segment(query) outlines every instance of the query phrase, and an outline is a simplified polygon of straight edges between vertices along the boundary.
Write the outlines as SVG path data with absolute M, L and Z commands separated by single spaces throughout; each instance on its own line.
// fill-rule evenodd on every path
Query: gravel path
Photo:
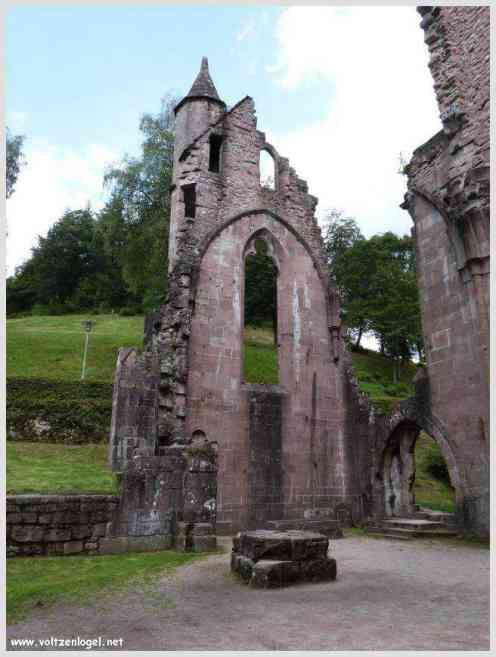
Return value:
M 124 637 L 124 649 L 173 650 L 489 650 L 489 550 L 465 545 L 452 546 L 433 541 L 398 542 L 364 537 L 353 537 L 331 542 L 330 554 L 338 560 L 338 579 L 334 582 L 319 584 L 301 584 L 282 589 L 253 590 L 238 582 L 229 572 L 229 554 L 216 555 L 181 568 L 173 575 L 158 580 L 151 586 L 111 596 L 96 596 L 91 606 L 61 605 L 36 612 L 27 621 L 7 627 L 7 637 Z

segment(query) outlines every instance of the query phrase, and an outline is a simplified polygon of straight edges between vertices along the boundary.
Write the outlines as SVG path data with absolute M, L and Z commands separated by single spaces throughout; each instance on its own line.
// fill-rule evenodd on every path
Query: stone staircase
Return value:
M 452 537 L 457 536 L 459 532 L 456 527 L 454 516 L 453 514 L 438 512 L 427 510 L 419 510 L 414 515 L 407 517 L 388 517 L 372 519 L 364 528 L 367 533 L 384 538 L 399 540 L 410 540 L 416 538 L 429 538 Z

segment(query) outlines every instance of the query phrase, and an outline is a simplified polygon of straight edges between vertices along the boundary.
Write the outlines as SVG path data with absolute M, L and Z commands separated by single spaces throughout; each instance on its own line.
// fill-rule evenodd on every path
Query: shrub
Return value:
M 450 479 L 447 465 L 439 449 L 432 449 L 426 454 L 425 461 L 425 469 L 431 476 L 440 481 L 450 484 Z
M 142 309 L 138 306 L 127 306 L 120 309 L 119 314 L 120 316 L 127 317 L 139 315 L 142 313 Z
M 33 379 L 7 379 L 7 433 L 10 439 L 34 442 L 60 442 L 77 444 L 106 441 L 109 433 L 112 407 L 112 384 L 52 381 Z

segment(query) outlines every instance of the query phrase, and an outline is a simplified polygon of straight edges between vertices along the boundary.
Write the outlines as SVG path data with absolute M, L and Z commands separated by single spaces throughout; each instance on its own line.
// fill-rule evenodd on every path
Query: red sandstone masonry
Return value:
M 413 217 L 423 327 L 431 394 L 431 411 L 444 425 L 455 460 L 460 483 L 457 492 L 459 507 L 465 509 L 464 524 L 484 533 L 488 531 L 489 515 L 489 371 L 488 367 L 489 323 L 489 7 L 424 7 L 419 9 L 430 55 L 430 66 L 444 129 L 416 151 L 407 169 L 409 190 L 405 204 Z

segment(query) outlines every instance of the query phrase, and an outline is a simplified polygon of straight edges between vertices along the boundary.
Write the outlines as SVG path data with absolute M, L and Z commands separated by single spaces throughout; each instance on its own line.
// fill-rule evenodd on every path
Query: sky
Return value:
M 400 174 L 400 152 L 407 162 L 413 150 L 441 129 L 419 16 L 414 7 L 347 7 L 248 5 L 237 7 L 192 5 L 118 6 L 22 6 L 9 9 L 6 24 L 6 122 L 14 134 L 25 134 L 26 165 L 22 170 L 14 193 L 7 202 L 7 266 L 9 275 L 30 256 L 30 250 L 65 210 L 91 206 L 96 212 L 106 200 L 102 184 L 105 167 L 140 151 L 139 117 L 145 112 L 158 113 L 162 96 L 182 97 L 189 91 L 204 55 L 208 57 L 211 75 L 221 97 L 230 107 L 247 94 L 253 97 L 257 108 L 258 128 L 308 183 L 310 192 L 319 198 L 317 216 L 322 225 L 330 208 L 355 218 L 365 236 L 391 230 L 399 234 L 410 233 L 411 219 L 399 206 L 406 190 L 406 177 Z

